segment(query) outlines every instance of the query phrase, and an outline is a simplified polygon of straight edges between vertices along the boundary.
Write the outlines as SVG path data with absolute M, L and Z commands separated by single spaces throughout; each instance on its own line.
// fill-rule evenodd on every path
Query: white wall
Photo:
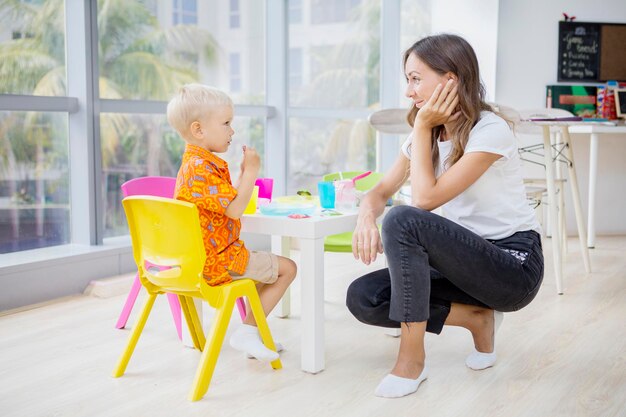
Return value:
M 496 81 L 496 99 L 498 103 L 521 109 L 545 107 L 545 85 L 556 83 L 557 69 L 557 52 L 558 21 L 562 19 L 562 12 L 576 16 L 578 21 L 626 23 L 626 0 L 600 0 L 592 2 L 585 0 L 500 0 L 499 10 Z M 596 229 L 598 234 L 626 234 L 626 140 L 626 136 L 601 136 L 599 149 L 598 182 L 596 200 Z M 585 219 L 587 215 L 587 203 L 589 138 L 584 135 L 573 135 L 572 139 Z M 568 229 L 571 234 L 576 234 L 574 214 L 570 195 L 566 193 L 566 213 L 568 220 Z
M 432 4 L 432 34 L 447 32 L 462 36 L 472 45 L 478 58 L 481 77 L 486 89 L 488 101 L 494 101 L 496 86 L 496 59 L 498 24 L 498 0 L 434 0 Z

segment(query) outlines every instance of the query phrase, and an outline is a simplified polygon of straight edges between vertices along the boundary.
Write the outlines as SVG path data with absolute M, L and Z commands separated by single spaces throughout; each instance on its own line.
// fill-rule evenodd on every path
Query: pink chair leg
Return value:
M 170 308 L 172 314 L 179 339 L 182 340 L 181 314 L 181 308 L 179 300 L 177 295 L 169 293 L 167 293 L 167 297 L 169 302 Z
M 244 321 L 246 317 L 246 308 L 245 301 L 243 297 L 239 297 L 238 299 L 237 297 L 236 304 L 242 321 Z
M 137 274 L 120 315 L 116 324 L 116 328 L 121 329 L 125 327 L 139 292 L 142 286 L 138 274 Z M 167 296 L 177 333 L 180 340 L 182 340 L 182 327 L 181 308 L 177 295 L 167 293 Z M 245 317 L 245 306 L 244 304 L 243 317 Z M 168 269 L 164 267 L 160 267 L 161 270 Z
M 141 283 L 137 274 L 134 281 L 123 308 L 116 325 L 116 329 L 121 329 L 125 327 L 126 324 L 135 302 L 139 292 L 141 288 Z

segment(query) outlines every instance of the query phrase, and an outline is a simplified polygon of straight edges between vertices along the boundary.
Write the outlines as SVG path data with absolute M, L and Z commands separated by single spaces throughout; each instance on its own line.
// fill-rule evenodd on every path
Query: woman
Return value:
M 367 194 L 360 207 L 357 225 L 353 237 L 353 255 L 368 265 L 384 249 L 390 267 L 364 276 L 351 283 L 347 296 L 347 307 L 363 323 L 386 327 L 401 327 L 400 347 L 395 366 L 376 388 L 376 396 L 399 397 L 415 392 L 428 373 L 425 363 L 424 332 L 440 333 L 444 324 L 467 328 L 472 333 L 475 350 L 466 358 L 466 366 L 479 371 L 494 365 L 496 359 L 494 337 L 501 312 L 518 310 L 529 304 L 538 292 L 543 276 L 543 261 L 538 222 L 526 200 L 515 138 L 507 122 L 496 114 L 484 100 L 484 88 L 480 82 L 477 58 L 471 46 L 460 36 L 444 34 L 422 38 L 404 53 L 404 67 L 407 83 L 406 96 L 414 102 L 407 117 L 414 130 L 402 146 L 400 155 L 382 181 Z M 374 220 L 384 211 L 385 202 L 409 179 L 411 185 L 412 205 L 392 208 L 385 216 L 382 227 L 382 240 Z M 430 212 L 441 206 L 443 217 Z

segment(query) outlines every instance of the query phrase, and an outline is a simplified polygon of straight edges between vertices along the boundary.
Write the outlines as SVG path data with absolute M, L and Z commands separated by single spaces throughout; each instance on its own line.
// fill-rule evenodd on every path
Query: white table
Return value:
M 357 213 L 337 216 L 322 217 L 316 216 L 303 219 L 292 219 L 287 217 L 269 216 L 258 214 L 242 216 L 242 232 L 268 235 L 272 236 L 272 252 L 289 258 L 290 244 L 290 238 L 300 238 L 300 261 L 298 272 L 301 288 L 301 367 L 304 372 L 317 373 L 323 370 L 325 366 L 324 351 L 325 340 L 324 329 L 324 236 L 353 231 L 356 225 Z M 279 316 L 284 317 L 289 316 L 289 293 L 283 303 L 277 307 Z
M 550 224 L 553 229 L 565 226 L 559 224 L 557 213 L 557 201 L 555 176 L 555 158 L 552 140 L 553 135 L 560 135 L 564 143 L 563 153 L 567 160 L 569 182 L 573 200 L 579 238 L 584 266 L 587 273 L 591 272 L 590 258 L 586 242 L 584 223 L 576 172 L 574 163 L 573 150 L 568 128 L 582 122 L 535 121 L 533 122 L 522 122 L 542 127 L 543 136 L 544 162 L 546 170 L 546 185 L 548 197 L 548 211 Z M 553 230 L 552 237 L 553 259 L 557 293 L 563 295 L 563 267 L 564 253 L 561 248 L 565 242 L 561 242 L 560 235 Z
M 595 204 L 597 177 L 597 166 L 599 139 L 602 135 L 626 134 L 626 126 L 622 125 L 616 126 L 607 125 L 592 123 L 573 125 L 569 126 L 569 133 L 582 134 L 590 134 L 589 165 L 588 207 L 587 232 L 587 246 L 592 249 L 595 245 Z

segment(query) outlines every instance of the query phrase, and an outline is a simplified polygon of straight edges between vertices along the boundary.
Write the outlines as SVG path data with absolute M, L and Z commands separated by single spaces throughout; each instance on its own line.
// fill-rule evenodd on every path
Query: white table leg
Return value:
M 558 223 L 555 225 L 550 225 L 550 237 L 553 237 L 556 233 L 561 239 L 563 235 L 563 231 L 562 227 L 564 223 L 563 197 L 563 191 L 559 180 L 563 177 L 562 174 L 561 165 L 558 160 L 554 163 L 555 171 L 554 169 L 555 187 L 555 194 L 557 197 L 557 217 Z M 551 132 L 551 143 L 553 155 L 553 159 L 557 157 L 556 151 L 554 150 L 560 141 L 560 132 Z M 563 240 L 561 240 L 561 253 L 564 254 Z
M 567 126 L 563 126 L 563 137 L 565 145 L 565 150 L 567 158 L 572 162 L 568 166 L 569 179 L 576 219 L 580 245 L 585 269 L 587 273 L 591 272 L 589 252 L 587 245 L 585 244 L 586 238 L 585 233 L 584 222 L 576 171 L 574 162 L 574 156 L 572 147 L 572 143 Z
M 550 126 L 545 125 L 543 128 L 544 158 L 546 169 L 546 181 L 548 197 L 549 213 L 549 221 L 552 232 L 552 242 L 554 265 L 557 293 L 563 295 L 562 282 L 562 263 L 560 239 L 557 232 L 558 225 L 557 214 L 557 199 L 555 194 L 554 169 L 550 136 Z
M 310 239 L 300 238 L 301 254 L 299 273 L 301 286 L 301 329 L 302 333 L 301 340 L 301 366 L 303 371 L 317 373 L 323 370 L 325 366 L 324 353 L 325 340 L 324 327 L 324 238 Z
M 564 197 L 565 191 L 563 170 L 561 161 L 557 160 L 555 166 L 556 167 L 555 174 L 556 181 L 555 184 L 558 184 L 558 189 L 557 193 L 558 197 L 558 207 L 557 212 L 559 224 L 558 225 L 558 234 L 561 239 L 561 247 L 562 259 L 565 259 L 567 252 L 567 234 L 565 210 L 565 199 Z M 553 146 L 561 146 L 561 143 L 565 141 L 560 131 L 554 134 Z
M 587 245 L 590 249 L 595 247 L 595 198 L 596 190 L 597 170 L 598 148 L 598 134 L 592 133 L 590 137 L 589 166 L 589 177 L 588 200 L 588 222 Z
M 290 257 L 290 252 L 291 244 L 290 237 L 280 236 L 271 236 L 271 249 L 272 253 L 288 258 Z M 290 293 L 290 288 L 287 288 L 278 306 L 274 311 L 274 313 L 277 317 L 284 318 L 288 317 L 290 314 L 290 302 L 291 298 Z

